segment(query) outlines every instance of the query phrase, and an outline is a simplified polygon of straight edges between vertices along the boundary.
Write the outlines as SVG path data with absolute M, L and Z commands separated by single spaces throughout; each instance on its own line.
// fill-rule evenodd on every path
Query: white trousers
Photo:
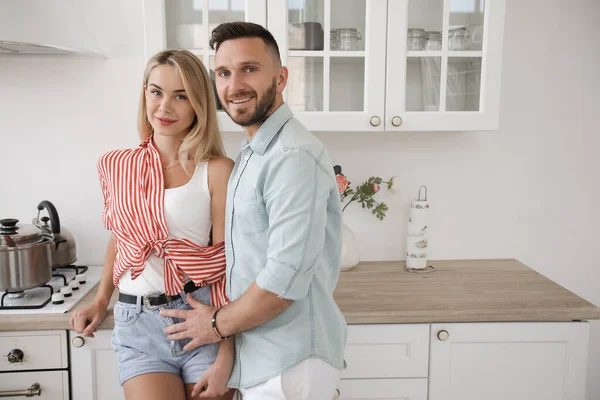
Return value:
M 243 400 L 329 400 L 334 398 L 341 375 L 341 371 L 335 368 L 323 360 L 315 358 L 311 358 L 299 363 L 281 374 L 261 384 L 245 389 L 241 390 Z

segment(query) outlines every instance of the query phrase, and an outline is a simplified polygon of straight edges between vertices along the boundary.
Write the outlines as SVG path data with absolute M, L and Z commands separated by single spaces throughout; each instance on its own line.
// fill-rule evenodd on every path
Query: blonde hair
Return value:
M 147 116 L 145 91 L 151 71 L 158 65 L 170 65 L 175 68 L 182 81 L 187 96 L 195 112 L 196 116 L 179 149 L 179 161 L 182 166 L 186 166 L 186 160 L 192 160 L 195 164 L 225 155 L 222 139 L 218 124 L 213 86 L 208 73 L 202 62 L 197 57 L 187 50 L 165 50 L 154 55 L 148 62 L 144 74 L 139 106 L 138 119 L 138 131 L 142 141 L 153 135 L 153 130 Z M 183 168 L 189 173 L 188 168 Z

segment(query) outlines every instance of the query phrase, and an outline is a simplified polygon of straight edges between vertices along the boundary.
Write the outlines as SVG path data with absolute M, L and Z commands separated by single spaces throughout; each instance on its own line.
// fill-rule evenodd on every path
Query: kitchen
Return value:
M 430 204 L 429 260 L 501 259 L 514 258 L 593 304 L 600 304 L 598 254 L 594 252 L 595 227 L 600 221 L 600 215 L 592 202 L 600 196 L 595 172 L 600 163 L 592 152 L 598 142 L 594 116 L 599 102 L 595 90 L 600 88 L 595 65 L 598 60 L 595 18 L 600 10 L 592 0 L 550 5 L 540 0 L 522 2 L 507 0 L 504 22 L 499 128 L 491 130 L 460 130 L 452 133 L 438 126 L 434 131 L 393 130 L 369 131 L 369 118 L 361 132 L 347 128 L 332 132 L 330 126 L 340 121 L 323 121 L 328 131 L 316 133 L 353 183 L 358 183 L 373 175 L 395 178 L 396 193 L 381 192 L 377 195 L 390 206 L 384 221 L 380 221 L 354 205 L 344 212 L 344 221 L 357 236 L 361 262 L 403 260 L 409 207 L 420 185 L 427 185 Z M 88 13 L 110 17 L 111 25 L 96 20 L 88 21 L 104 57 L 49 55 L 0 56 L 0 79 L 3 128 L 0 141 L 6 168 L 12 172 L 4 175 L 4 194 L 0 203 L 0 217 L 30 222 L 37 214 L 36 207 L 41 200 L 51 200 L 77 242 L 77 264 L 94 266 L 102 263 L 107 236 L 100 222 L 102 203 L 95 163 L 100 154 L 111 149 L 137 146 L 135 114 L 148 41 L 145 35 L 144 2 L 82 2 Z M 595 378 L 600 372 L 600 324 L 591 320 L 587 359 L 587 399 L 600 398 L 600 383 Z M 236 156 L 242 132 L 224 132 L 227 155 Z

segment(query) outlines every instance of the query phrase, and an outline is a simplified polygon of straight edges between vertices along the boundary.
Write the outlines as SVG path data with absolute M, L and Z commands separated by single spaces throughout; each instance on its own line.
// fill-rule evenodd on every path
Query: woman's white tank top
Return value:
M 190 181 L 186 184 L 177 188 L 165 189 L 164 198 L 164 211 L 169 237 L 186 238 L 198 245 L 203 246 L 208 245 L 211 226 L 211 198 L 208 183 L 208 161 L 198 164 Z M 119 283 L 119 292 L 140 296 L 150 292 L 165 292 L 164 283 L 164 260 L 159 258 L 152 254 L 147 260 L 143 272 L 133 281 L 129 269 L 121 276 Z

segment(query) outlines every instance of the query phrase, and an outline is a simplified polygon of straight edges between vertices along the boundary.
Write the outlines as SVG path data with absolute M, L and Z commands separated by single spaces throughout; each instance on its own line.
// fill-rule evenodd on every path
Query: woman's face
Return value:
M 153 129 L 155 135 L 159 135 L 184 138 L 189 131 L 195 117 L 195 112 L 184 89 L 183 83 L 175 68 L 170 65 L 160 65 L 153 68 L 149 76 L 148 82 L 145 91 L 147 117 Z

